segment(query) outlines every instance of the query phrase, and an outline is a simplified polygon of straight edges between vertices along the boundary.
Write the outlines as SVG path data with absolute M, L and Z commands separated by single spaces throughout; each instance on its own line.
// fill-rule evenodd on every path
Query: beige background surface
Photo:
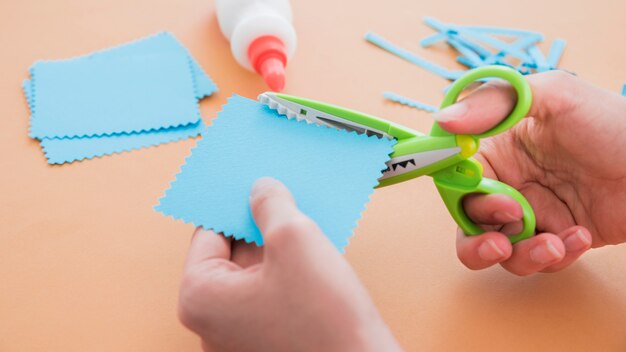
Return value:
M 0 351 L 199 351 L 198 339 L 178 324 L 175 311 L 181 267 L 193 228 L 151 210 L 195 143 L 194 139 L 64 166 L 48 166 L 38 144 L 27 137 L 28 111 L 19 86 L 30 64 L 39 59 L 67 58 L 131 40 L 162 30 L 170 30 L 183 42 L 220 87 L 220 92 L 202 103 L 202 113 L 207 123 L 233 91 L 252 98 L 265 89 L 259 78 L 236 65 L 217 26 L 211 1 L 116 0 L 0 1 L 0 332 Z M 626 351 L 626 246 L 593 250 L 574 266 L 558 274 L 517 278 L 497 267 L 477 273 L 467 270 L 455 259 L 454 226 L 428 177 L 376 191 L 345 254 L 366 285 L 386 320 L 406 350 L 443 351 L 486 351 L 502 349 L 513 351 Z M 287 92 L 345 105 L 426 131 L 431 124 L 427 114 L 383 102 L 381 91 L 391 90 L 437 105 L 447 82 L 364 43 L 363 34 L 370 29 L 430 59 L 454 67 L 452 52 L 443 47 L 426 51 L 418 49 L 418 40 L 432 32 L 419 21 L 426 15 L 465 24 L 486 24 L 524 28 L 543 32 L 549 41 L 559 36 L 569 40 L 561 66 L 574 71 L 587 80 L 617 92 L 626 81 L 626 4 L 623 0 L 569 1 L 528 1 L 293 0 L 300 46 L 288 69 Z

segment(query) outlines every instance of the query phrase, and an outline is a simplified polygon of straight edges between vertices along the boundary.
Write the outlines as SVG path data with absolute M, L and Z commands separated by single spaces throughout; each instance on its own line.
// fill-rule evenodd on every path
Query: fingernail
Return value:
M 492 239 L 488 239 L 481 244 L 478 249 L 478 254 L 480 258 L 486 261 L 491 262 L 502 259 L 506 256 L 505 254 L 497 245 Z
M 266 189 L 273 187 L 278 183 L 278 181 L 270 177 L 262 177 L 255 182 L 252 188 L 250 195 L 250 201 L 251 201 L 259 195 L 265 192 Z
M 538 245 L 531 249 L 529 254 L 532 261 L 539 264 L 546 264 L 552 262 L 557 259 L 561 257 L 561 255 L 552 242 L 548 240 Z
M 514 222 L 520 220 L 519 218 L 512 214 L 508 212 L 502 211 L 498 211 L 494 213 L 494 219 L 499 222 L 504 223 L 509 223 Z
M 589 247 L 591 243 L 590 239 L 586 236 L 582 229 L 578 229 L 577 231 L 565 238 L 564 243 L 565 247 L 568 252 L 573 252 L 582 250 Z
M 446 122 L 458 120 L 464 116 L 468 110 L 466 102 L 461 101 L 447 107 L 433 114 L 433 119 L 438 122 Z

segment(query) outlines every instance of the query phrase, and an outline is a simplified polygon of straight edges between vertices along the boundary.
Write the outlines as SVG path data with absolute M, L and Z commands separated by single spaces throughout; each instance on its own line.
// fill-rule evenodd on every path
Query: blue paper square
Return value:
M 379 178 L 395 142 L 289 120 L 258 102 L 238 96 L 233 96 L 205 132 L 173 183 L 155 208 L 165 214 L 226 235 L 261 245 L 263 240 L 251 216 L 248 201 L 252 185 L 259 177 L 270 176 L 282 181 L 292 192 L 301 210 L 315 220 L 334 245 L 341 251 L 348 244 L 348 240 Z
M 77 60 L 50 62 L 37 62 L 31 70 L 34 100 L 31 123 L 31 133 L 36 138 L 97 136 L 123 132 L 144 131 L 162 128 L 174 127 L 198 122 L 200 118 L 189 61 L 187 55 L 177 54 L 161 54 L 139 55 L 127 57 L 109 57 L 95 56 Z
M 174 54 L 179 53 L 188 57 L 190 61 L 195 86 L 196 98 L 201 99 L 212 94 L 217 91 L 217 87 L 187 50 L 170 32 L 161 32 L 154 35 L 111 48 L 98 51 L 88 55 L 73 59 L 71 60 L 77 60 L 95 56 L 100 57 L 116 57 L 167 53 Z
M 118 133 L 107 136 L 96 137 L 54 138 L 44 138 L 40 141 L 49 164 L 61 164 L 106 155 L 148 147 L 198 136 L 204 127 L 202 120 L 196 123 L 177 127 L 143 132 L 123 133 Z M 32 110 L 32 100 L 31 85 L 29 80 L 23 81 L 23 89 L 29 106 Z

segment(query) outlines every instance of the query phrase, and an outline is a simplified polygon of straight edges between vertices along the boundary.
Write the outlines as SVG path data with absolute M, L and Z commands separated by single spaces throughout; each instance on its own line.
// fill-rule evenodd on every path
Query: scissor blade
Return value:
M 455 155 L 461 152 L 461 148 L 457 147 L 441 149 L 432 150 L 411 154 L 391 158 L 386 164 L 387 166 L 379 180 L 383 180 L 420 169 Z
M 392 136 L 383 131 L 345 119 L 341 117 L 326 113 L 318 110 L 312 107 L 301 104 L 282 98 L 274 93 L 270 92 L 264 92 L 257 97 L 259 101 L 274 110 L 290 119 L 295 119 L 299 121 L 304 121 L 318 125 L 326 126 L 340 130 L 344 130 L 370 136 L 374 135 L 380 138 L 394 139 Z

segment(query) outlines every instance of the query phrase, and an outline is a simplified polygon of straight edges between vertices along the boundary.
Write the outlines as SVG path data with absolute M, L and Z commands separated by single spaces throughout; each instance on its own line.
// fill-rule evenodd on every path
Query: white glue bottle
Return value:
M 231 50 L 237 62 L 242 66 L 261 75 L 271 90 L 280 91 L 285 87 L 285 68 L 288 61 L 294 54 L 297 40 L 295 31 L 292 24 L 292 13 L 289 0 L 216 0 L 217 16 L 220 28 L 225 37 L 230 41 Z

